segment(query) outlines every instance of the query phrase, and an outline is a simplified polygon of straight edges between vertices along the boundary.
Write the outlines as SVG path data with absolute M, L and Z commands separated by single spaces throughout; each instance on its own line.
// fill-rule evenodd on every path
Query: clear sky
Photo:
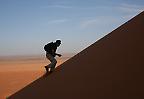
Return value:
M 43 46 L 47 43 L 53 41 L 57 39 L 61 39 L 63 44 L 59 47 L 58 52 L 63 53 L 75 53 L 79 52 L 102 37 L 107 34 L 139 13 L 144 10 L 144 0 L 0 0 L 0 56 L 11 55 L 23 55 L 40 54 L 44 54 Z

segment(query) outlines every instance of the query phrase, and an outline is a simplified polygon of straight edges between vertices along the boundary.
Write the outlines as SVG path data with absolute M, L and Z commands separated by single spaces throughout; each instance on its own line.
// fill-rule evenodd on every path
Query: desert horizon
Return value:
M 14 56 L 1 56 L 0 59 L 0 99 L 4 99 L 9 96 L 13 94 L 19 90 L 26 86 L 41 76 L 45 74 L 45 71 L 44 66 L 50 63 L 49 60 L 46 59 L 45 55 L 24 55 L 26 56 L 21 55 L 18 55 Z M 62 57 L 58 58 L 57 59 L 58 62 L 57 65 L 58 66 L 74 55 L 75 54 L 64 54 Z

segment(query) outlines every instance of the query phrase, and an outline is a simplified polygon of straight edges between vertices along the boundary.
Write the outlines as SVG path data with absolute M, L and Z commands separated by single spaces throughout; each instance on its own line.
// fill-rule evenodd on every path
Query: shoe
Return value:
M 45 66 L 46 72 L 48 72 L 48 68 L 49 67 Z
M 50 68 L 50 71 L 48 72 L 52 73 L 54 70 L 54 68 Z

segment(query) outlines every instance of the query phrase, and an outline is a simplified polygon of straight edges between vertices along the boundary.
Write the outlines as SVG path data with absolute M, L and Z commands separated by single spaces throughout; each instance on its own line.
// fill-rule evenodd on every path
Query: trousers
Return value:
M 51 63 L 47 65 L 50 69 L 51 67 L 51 70 L 54 70 L 57 63 L 57 59 L 56 61 L 55 56 L 54 58 L 51 54 L 47 53 L 46 54 L 47 59 L 51 62 Z

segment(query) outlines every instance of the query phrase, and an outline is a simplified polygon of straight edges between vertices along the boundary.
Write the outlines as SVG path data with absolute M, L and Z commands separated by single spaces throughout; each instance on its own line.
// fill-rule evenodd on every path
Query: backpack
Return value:
M 52 42 L 50 43 L 49 43 L 44 46 L 44 50 L 47 52 L 49 52 L 50 51 L 53 44 L 53 42 Z

